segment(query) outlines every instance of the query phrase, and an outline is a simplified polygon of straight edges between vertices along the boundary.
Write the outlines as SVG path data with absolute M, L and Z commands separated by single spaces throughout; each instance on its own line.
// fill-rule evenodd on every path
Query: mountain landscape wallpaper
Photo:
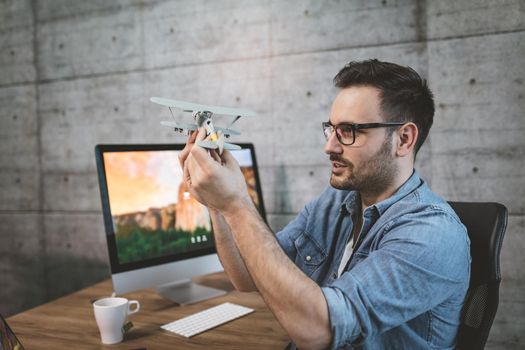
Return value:
M 214 244 L 209 214 L 207 208 L 194 199 L 182 181 L 182 171 L 179 164 L 177 151 L 169 150 L 165 151 L 113 152 L 104 154 L 107 184 L 119 261 L 122 264 L 213 247 Z M 249 193 L 257 206 L 258 200 L 253 167 L 248 164 L 241 163 L 241 169 L 245 177 Z

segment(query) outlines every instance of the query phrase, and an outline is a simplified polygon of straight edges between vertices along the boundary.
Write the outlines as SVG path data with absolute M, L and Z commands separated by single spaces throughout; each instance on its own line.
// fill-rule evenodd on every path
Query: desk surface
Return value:
M 141 311 L 129 317 L 135 326 L 124 337 L 124 342 L 114 345 L 102 345 L 99 334 L 94 317 L 92 303 L 93 301 L 111 294 L 112 289 L 110 279 L 43 305 L 8 318 L 8 322 L 26 349 L 124 349 L 128 350 L 143 349 L 153 350 L 160 349 L 283 349 L 290 340 L 258 293 L 242 293 L 235 291 L 223 272 L 200 277 L 194 281 L 210 286 L 230 291 L 226 295 L 190 305 L 180 306 L 163 298 L 152 289 L 146 289 L 123 295 L 129 299 L 136 299 L 141 303 Z M 172 334 L 160 329 L 161 325 L 227 301 L 254 308 L 255 312 L 189 339 Z

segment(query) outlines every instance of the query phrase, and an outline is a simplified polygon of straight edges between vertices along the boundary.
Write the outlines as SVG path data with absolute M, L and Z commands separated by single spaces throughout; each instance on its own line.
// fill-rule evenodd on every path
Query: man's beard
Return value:
M 341 174 L 345 178 L 338 178 L 332 174 L 330 180 L 331 186 L 338 189 L 351 191 L 353 190 L 368 194 L 381 194 L 392 184 L 398 172 L 398 168 L 394 161 L 394 157 L 391 154 L 392 142 L 387 139 L 378 151 L 367 160 L 361 164 L 359 168 L 355 169 L 354 164 L 347 160 L 338 154 L 330 154 L 330 160 L 338 162 L 347 166 L 345 173 Z

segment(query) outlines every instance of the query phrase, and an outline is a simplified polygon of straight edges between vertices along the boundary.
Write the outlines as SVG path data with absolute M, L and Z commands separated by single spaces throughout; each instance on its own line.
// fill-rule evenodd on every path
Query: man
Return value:
M 210 209 L 218 253 L 225 269 L 235 287 L 242 291 L 258 291 L 297 347 L 301 349 L 347 348 L 380 349 L 454 349 L 462 307 L 468 286 L 470 270 L 469 240 L 464 227 L 446 202 L 433 193 L 413 169 L 416 154 L 427 136 L 433 120 L 434 106 L 432 95 L 424 80 L 410 68 L 376 60 L 348 63 L 333 80 L 340 91 L 333 103 L 329 120 L 322 125 L 327 140 L 325 151 L 331 163 L 330 187 L 306 206 L 291 223 L 275 236 L 260 217 L 247 192 L 244 179 L 234 158 L 227 151 L 220 157 L 215 153 L 193 145 L 196 139 L 204 139 L 204 133 L 191 136 L 180 158 L 191 193 Z

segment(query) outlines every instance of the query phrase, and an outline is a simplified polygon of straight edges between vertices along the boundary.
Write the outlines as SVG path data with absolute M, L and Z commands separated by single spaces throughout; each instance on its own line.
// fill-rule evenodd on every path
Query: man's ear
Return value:
M 411 154 L 413 150 L 414 152 L 416 142 L 419 134 L 418 127 L 412 122 L 408 122 L 401 126 L 395 133 L 396 137 L 396 145 L 397 143 L 396 152 L 396 156 L 400 157 L 404 157 Z

